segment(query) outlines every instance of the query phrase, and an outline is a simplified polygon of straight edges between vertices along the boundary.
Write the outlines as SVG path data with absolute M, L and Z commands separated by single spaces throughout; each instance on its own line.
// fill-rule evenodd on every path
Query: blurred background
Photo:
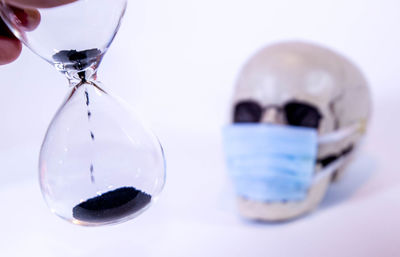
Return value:
M 115 226 L 96 228 L 88 228 L 71 225 L 50 213 L 42 199 L 37 179 L 38 156 L 41 143 L 51 119 L 69 91 L 66 79 L 52 67 L 25 48 L 19 59 L 12 64 L 0 67 L 0 162 L 2 166 L 0 174 L 0 256 L 262 256 L 400 256 L 400 176 L 397 165 L 400 140 L 398 134 L 400 123 L 398 116 L 400 88 L 400 35 L 398 31 L 400 2 L 396 0 L 330 0 L 276 1 L 254 0 L 162 0 L 144 1 L 130 0 L 122 26 L 99 69 L 99 78 L 110 92 L 123 98 L 144 118 L 163 143 L 167 160 L 167 184 L 157 204 L 135 220 Z M 285 40 L 299 40 L 313 42 L 333 49 L 353 60 L 364 72 L 370 83 L 373 99 L 373 117 L 362 150 L 341 181 L 332 185 L 319 208 L 305 217 L 290 222 L 271 224 L 249 222 L 239 217 L 235 208 L 234 196 L 224 165 L 221 147 L 221 127 L 228 122 L 228 110 L 234 83 L 241 67 L 252 54 L 263 46 Z

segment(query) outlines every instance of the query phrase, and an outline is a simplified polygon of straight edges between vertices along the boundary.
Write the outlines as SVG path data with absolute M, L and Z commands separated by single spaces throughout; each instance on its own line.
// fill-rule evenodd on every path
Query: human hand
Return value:
M 20 21 L 20 26 L 24 28 L 27 32 L 35 29 L 39 25 L 40 19 L 40 12 L 35 8 L 49 8 L 70 3 L 77 0 L 5 0 L 6 3 L 13 7 L 14 12 Z M 22 47 L 21 43 L 12 33 L 8 28 L 2 19 L 0 17 L 0 65 L 8 64 L 18 58 L 20 54 Z

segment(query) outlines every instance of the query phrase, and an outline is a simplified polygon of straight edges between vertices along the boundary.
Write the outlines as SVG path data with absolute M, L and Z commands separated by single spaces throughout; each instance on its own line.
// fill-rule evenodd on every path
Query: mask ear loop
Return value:
M 365 133 L 366 129 L 366 122 L 364 121 L 359 122 L 359 123 L 351 125 L 350 126 L 340 130 L 324 135 L 318 137 L 318 144 L 326 144 L 334 142 L 337 142 L 355 133 L 360 133 L 361 135 Z
M 339 168 L 343 165 L 346 160 L 348 156 L 348 154 L 345 155 L 340 157 L 336 160 L 323 169 L 317 174 L 314 177 L 311 183 L 311 185 L 317 184 L 318 183 L 322 180 L 329 176 L 329 177 Z
M 321 145 L 336 142 L 341 140 L 355 133 L 364 134 L 366 130 L 366 124 L 365 120 L 360 122 L 352 125 L 348 127 L 326 135 L 322 136 L 318 138 L 318 144 Z M 347 153 L 336 160 L 323 169 L 317 174 L 315 175 L 311 184 L 312 185 L 316 184 L 325 178 L 332 175 L 334 172 L 344 164 L 348 157 L 349 153 Z

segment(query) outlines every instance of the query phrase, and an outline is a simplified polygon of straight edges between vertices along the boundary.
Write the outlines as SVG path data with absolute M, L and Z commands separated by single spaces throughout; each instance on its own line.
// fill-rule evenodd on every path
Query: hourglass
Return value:
M 109 95 L 97 79 L 97 69 L 117 31 L 126 8 L 126 0 L 77 0 L 49 1 L 52 6 L 11 6 L 4 1 L 0 0 L 0 14 L 13 33 L 29 48 L 52 65 L 66 76 L 72 89 L 51 122 L 42 145 L 39 160 L 39 177 L 42 193 L 51 211 L 74 224 L 93 226 L 116 223 L 134 218 L 148 208 L 162 190 L 165 180 L 165 162 L 162 148 L 156 137 L 143 126 L 123 102 Z

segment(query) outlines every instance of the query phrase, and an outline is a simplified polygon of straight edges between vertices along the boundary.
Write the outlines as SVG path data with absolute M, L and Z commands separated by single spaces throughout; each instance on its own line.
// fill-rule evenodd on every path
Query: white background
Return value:
M 159 0 L 143 1 L 131 0 L 121 29 L 100 67 L 99 78 L 109 90 L 127 100 L 150 124 L 165 146 L 168 165 L 168 175 L 165 190 L 158 203 L 137 219 L 117 226 L 97 228 L 84 228 L 68 224 L 50 213 L 42 200 L 37 181 L 37 159 L 41 142 L 52 116 L 68 92 L 66 80 L 49 65 L 25 49 L 17 62 L 0 68 L 0 256 L 270 256 L 400 256 L 400 213 L 399 156 L 400 62 L 400 2 L 396 0 L 282 0 L 276 1 L 258 0 Z M 368 136 L 361 152 L 342 181 L 332 186 L 319 208 L 309 215 L 291 222 L 276 224 L 264 224 L 248 222 L 238 217 L 224 167 L 220 141 L 220 128 L 225 123 L 232 88 L 239 69 L 250 55 L 263 46 L 278 41 L 291 39 L 315 42 L 332 48 L 352 59 L 365 73 L 370 83 L 373 96 L 374 112 Z

